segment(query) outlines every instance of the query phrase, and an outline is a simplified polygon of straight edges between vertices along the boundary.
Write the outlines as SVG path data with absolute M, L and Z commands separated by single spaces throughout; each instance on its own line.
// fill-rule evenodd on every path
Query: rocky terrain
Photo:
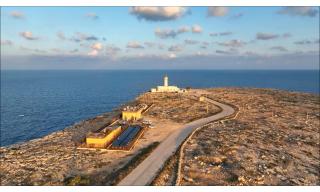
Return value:
M 129 152 L 114 151 L 86 150 L 80 150 L 76 149 L 79 144 L 84 141 L 86 133 L 97 130 L 111 122 L 113 118 L 120 115 L 120 110 L 118 109 L 110 113 L 103 114 L 97 117 L 77 123 L 61 131 L 55 132 L 45 137 L 18 144 L 0 148 L 0 173 L 1 185 L 109 185 L 114 184 L 115 174 L 119 174 L 124 175 L 118 171 L 128 172 L 122 168 L 125 167 L 134 168 L 128 165 L 137 156 L 155 142 L 160 142 L 172 131 L 176 129 L 181 125 L 177 122 L 187 122 L 197 118 L 213 113 L 218 112 L 219 108 L 210 106 L 208 114 L 207 112 L 206 105 L 196 100 L 188 98 L 188 95 L 174 94 L 160 94 L 158 97 L 149 93 L 145 93 L 133 101 L 126 103 L 133 105 L 141 103 L 155 104 L 145 115 L 151 119 L 155 128 L 147 130 L 133 150 Z
M 106 124 L 110 121 L 110 114 L 105 114 L 92 119 L 80 122 L 61 131 L 55 132 L 47 136 L 27 142 L 0 148 L 0 153 L 1 185 L 63 185 L 66 178 L 77 175 L 83 171 L 90 173 L 96 169 L 112 164 L 112 163 L 105 153 L 98 151 L 85 151 L 76 149 L 77 145 L 89 130 L 95 130 Z
M 207 117 L 219 112 L 221 109 L 213 105 L 206 105 L 206 103 L 198 101 L 198 99 L 191 96 L 186 93 L 146 93 L 137 98 L 138 102 L 150 104 L 152 103 L 156 104 L 146 113 L 150 116 L 162 119 L 169 119 L 175 122 L 182 123 L 186 123 L 202 118 Z
M 186 145 L 182 165 L 182 178 L 179 185 L 320 185 L 319 173 L 320 167 L 319 144 L 320 140 L 319 136 L 320 132 L 320 99 L 319 95 L 290 92 L 276 90 L 262 89 L 218 88 L 220 89 L 209 89 L 210 93 L 208 97 L 235 105 L 240 109 L 237 117 L 233 119 L 217 122 L 198 131 Z
M 319 151 L 320 103 L 318 95 L 263 89 L 219 88 L 221 89 L 209 89 L 208 97 L 237 106 L 241 110 L 235 119 L 226 120 L 207 126 L 196 133 L 186 145 L 182 160 L 181 185 L 319 185 Z M 207 112 L 207 105 L 185 94 L 161 94 L 157 96 L 153 94 L 147 93 L 140 96 L 130 104 L 145 103 L 156 103 L 146 114 L 146 118 L 150 118 L 156 128 L 148 129 L 131 152 L 90 150 L 76 150 L 77 145 L 82 142 L 87 132 L 98 129 L 111 122 L 114 117 L 119 116 L 119 110 L 101 115 L 95 118 L 80 122 L 61 131 L 55 132 L 45 137 L 18 144 L 0 148 L 0 173 L 1 185 L 113 185 L 118 179 L 114 174 L 124 176 L 140 161 L 139 154 L 149 153 L 154 142 L 160 142 L 173 130 L 178 129 L 181 124 L 216 113 L 221 109 L 210 105 Z M 158 185 L 173 185 L 176 177 L 177 163 L 178 156 L 176 155 L 167 162 L 167 166 L 153 184 Z

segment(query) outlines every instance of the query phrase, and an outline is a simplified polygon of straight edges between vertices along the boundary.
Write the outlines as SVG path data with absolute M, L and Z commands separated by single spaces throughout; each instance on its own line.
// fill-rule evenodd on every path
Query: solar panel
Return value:
M 128 145 L 135 137 L 141 128 L 142 127 L 136 126 L 130 126 L 124 131 L 123 131 L 121 135 L 114 141 L 113 140 L 112 146 L 115 147 L 119 147 Z

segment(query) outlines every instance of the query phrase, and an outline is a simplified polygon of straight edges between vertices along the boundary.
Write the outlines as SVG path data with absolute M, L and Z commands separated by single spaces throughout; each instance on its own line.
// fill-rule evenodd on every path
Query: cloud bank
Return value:
M 135 41 L 132 41 L 128 42 L 126 47 L 128 48 L 135 49 L 144 49 L 144 45 L 143 47 L 139 42 Z
M 34 36 L 32 32 L 28 31 L 24 31 L 26 32 L 22 32 L 21 31 L 20 36 L 27 40 L 37 40 L 40 38 L 35 36 Z
M 222 7 L 208 7 L 208 9 L 207 16 L 212 17 L 222 17 L 227 15 L 229 11 L 229 8 L 227 7 L 220 6 Z
M 129 10 L 131 14 L 136 16 L 139 19 L 143 19 L 149 21 L 164 21 L 173 20 L 177 19 L 181 17 L 187 13 L 188 9 L 183 7 L 133 7 Z
M 318 13 L 319 12 L 317 6 L 316 8 L 310 7 L 306 7 L 300 6 L 302 7 L 285 7 L 278 11 L 279 14 L 283 14 L 293 16 L 299 16 L 312 17 L 316 17 Z
M 42 56 L 37 55 L 21 56 L 5 56 L 1 57 L 2 69 L 72 69 L 312 69 L 319 70 L 319 53 L 302 53 L 288 54 L 268 57 L 258 56 L 249 53 L 247 56 L 238 56 L 236 55 L 230 56 L 231 50 L 218 50 L 219 55 L 208 55 L 176 57 L 175 52 L 167 57 L 160 57 L 154 56 L 144 57 L 126 58 L 115 60 L 108 57 L 94 56 Z
M 262 33 L 260 32 L 256 34 L 256 39 L 259 40 L 268 40 L 275 39 L 279 37 L 279 35 L 271 33 Z
M 25 18 L 25 16 L 23 12 L 17 11 L 12 11 L 8 14 L 13 18 L 17 19 L 21 19 Z

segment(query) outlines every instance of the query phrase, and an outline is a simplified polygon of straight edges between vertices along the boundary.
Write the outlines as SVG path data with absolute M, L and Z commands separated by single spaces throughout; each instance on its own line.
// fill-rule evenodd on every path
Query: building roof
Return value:
M 105 137 L 106 135 L 107 134 L 103 132 L 99 132 L 97 133 L 92 132 L 88 134 L 87 137 L 88 138 L 101 138 L 101 139 Z
M 139 104 L 141 105 L 133 106 L 126 106 L 123 110 L 123 112 L 137 112 L 142 110 L 147 106 L 143 104 Z
M 110 132 L 122 126 L 118 125 L 113 125 L 111 126 L 106 127 L 100 132 L 94 132 L 88 133 L 87 138 L 101 138 L 101 139 L 108 135 Z

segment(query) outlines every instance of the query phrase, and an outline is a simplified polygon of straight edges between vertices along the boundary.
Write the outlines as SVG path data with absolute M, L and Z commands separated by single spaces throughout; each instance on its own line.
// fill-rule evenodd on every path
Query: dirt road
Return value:
M 117 185 L 126 186 L 138 186 L 147 185 L 151 183 L 167 159 L 176 152 L 177 149 L 188 136 L 190 134 L 198 127 L 202 126 L 210 122 L 215 121 L 233 114 L 235 111 L 231 106 L 224 104 L 220 103 L 210 99 L 205 100 L 210 103 L 218 106 L 222 108 L 221 112 L 212 116 L 194 121 L 184 125 L 180 128 L 167 137 L 145 160 L 138 166 Z

